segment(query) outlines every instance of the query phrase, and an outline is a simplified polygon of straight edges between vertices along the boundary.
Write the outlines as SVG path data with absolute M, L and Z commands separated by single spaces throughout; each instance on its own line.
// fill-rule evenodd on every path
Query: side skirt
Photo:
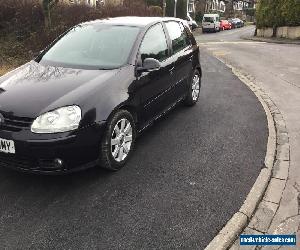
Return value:
M 136 132 L 138 132 L 138 134 L 140 134 L 146 129 L 151 126 L 154 122 L 158 120 L 162 117 L 164 116 L 174 108 L 181 102 L 184 100 L 185 96 L 183 96 L 159 114 L 156 116 L 151 120 L 144 126 Z

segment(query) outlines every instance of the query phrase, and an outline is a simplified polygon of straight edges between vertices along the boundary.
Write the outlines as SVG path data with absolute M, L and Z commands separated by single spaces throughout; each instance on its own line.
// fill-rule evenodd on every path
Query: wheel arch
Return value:
M 196 67 L 196 68 L 199 72 L 200 74 L 201 79 L 202 77 L 202 69 L 200 65 L 199 65 L 197 66 Z
M 130 105 L 123 105 L 118 108 L 120 109 L 127 110 L 133 117 L 134 118 L 134 122 L 135 122 L 137 126 L 138 122 L 138 113 L 135 107 Z
M 136 126 L 138 126 L 138 121 L 139 123 L 137 108 L 131 105 L 125 104 L 121 104 L 117 106 L 110 114 L 107 120 L 110 120 L 113 115 L 120 110 L 125 110 L 129 112 L 132 116 L 134 120 Z

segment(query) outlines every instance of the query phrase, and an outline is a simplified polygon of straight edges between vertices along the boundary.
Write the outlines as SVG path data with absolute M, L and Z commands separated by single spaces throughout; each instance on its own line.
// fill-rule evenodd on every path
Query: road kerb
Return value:
M 239 211 L 232 217 L 224 227 L 205 249 L 206 250 L 218 250 L 230 248 L 241 232 L 245 229 L 255 212 L 258 206 L 262 200 L 271 179 L 277 151 L 277 131 L 272 113 L 277 115 L 278 111 L 276 106 L 264 91 L 252 82 L 246 75 L 241 73 L 239 70 L 228 64 L 221 59 L 217 58 L 219 60 L 230 68 L 231 68 L 233 73 L 245 84 L 250 88 L 257 97 L 265 111 L 267 119 L 269 132 L 265 160 L 263 167 L 256 181 Z M 236 220 L 239 214 L 239 221 L 233 225 L 232 221 Z
M 234 214 L 232 218 L 228 221 L 226 225 L 210 243 L 206 248 L 206 249 L 213 250 L 225 250 L 230 246 L 232 245 L 233 241 L 242 231 L 247 223 L 248 219 L 248 218 L 245 214 L 238 212 Z
M 280 44 L 291 44 L 300 45 L 300 41 L 295 39 L 296 40 L 291 39 L 287 39 L 281 38 L 283 39 L 277 38 L 265 38 L 261 37 L 247 36 L 242 36 L 241 38 L 245 40 L 249 40 L 259 42 L 275 43 Z

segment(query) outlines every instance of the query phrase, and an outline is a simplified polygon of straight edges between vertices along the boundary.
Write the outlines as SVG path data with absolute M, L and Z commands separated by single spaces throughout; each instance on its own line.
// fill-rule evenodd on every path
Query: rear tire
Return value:
M 196 104 L 198 100 L 200 95 L 201 83 L 201 76 L 198 70 L 196 69 L 194 72 L 190 82 L 188 92 L 186 97 L 184 100 L 184 104 L 187 106 L 192 106 Z
M 119 110 L 108 120 L 106 130 L 103 136 L 100 147 L 100 166 L 109 170 L 113 171 L 117 171 L 123 167 L 130 156 L 133 150 L 136 136 L 136 128 L 134 120 L 131 114 L 126 110 Z

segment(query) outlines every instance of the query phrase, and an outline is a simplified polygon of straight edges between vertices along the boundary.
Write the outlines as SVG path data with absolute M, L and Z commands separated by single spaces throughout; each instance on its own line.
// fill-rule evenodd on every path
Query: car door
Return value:
M 184 25 L 180 22 L 174 21 L 165 22 L 166 28 L 168 32 L 171 42 L 172 49 L 171 50 L 172 56 L 171 57 L 174 62 L 174 75 L 175 79 L 170 96 L 172 97 L 172 101 L 175 102 L 181 98 L 186 94 L 188 86 L 188 82 L 193 70 L 193 47 L 185 29 Z
M 143 61 L 147 58 L 155 58 L 160 62 L 161 66 L 159 69 L 148 72 L 137 73 L 136 81 L 135 85 L 138 86 L 137 92 L 140 97 L 140 120 L 142 124 L 144 124 L 158 116 L 167 108 L 170 103 L 167 93 L 174 82 L 174 63 L 169 56 L 170 52 L 165 31 L 162 24 L 158 23 L 148 29 L 141 43 L 138 55 L 138 67 L 142 65 Z

